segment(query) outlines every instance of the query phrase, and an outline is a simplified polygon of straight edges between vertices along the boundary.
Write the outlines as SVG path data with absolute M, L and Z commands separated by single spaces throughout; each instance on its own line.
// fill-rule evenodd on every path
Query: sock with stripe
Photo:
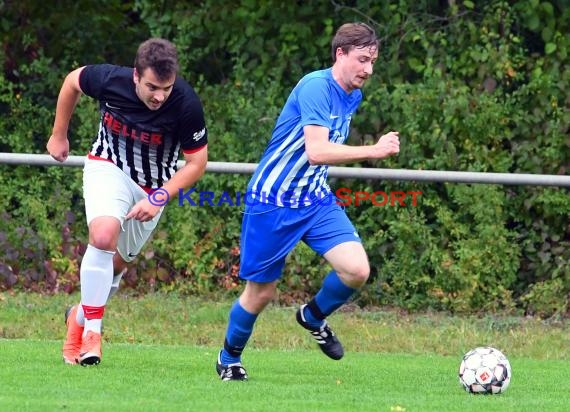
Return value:
M 126 269 L 121 272 L 113 277 L 112 285 L 107 301 L 117 292 L 121 278 L 126 271 Z M 80 303 L 77 308 L 76 315 L 76 319 L 77 323 L 81 326 L 85 326 L 85 319 L 84 314 L 83 307 Z
M 305 319 L 310 327 L 314 328 L 318 328 L 323 324 L 323 320 L 341 306 L 346 303 L 351 296 L 358 290 L 354 289 L 344 284 L 335 271 L 331 271 L 325 278 L 321 288 L 313 299 L 305 306 L 303 314 Z
M 254 324 L 258 315 L 247 312 L 241 305 L 238 298 L 234 303 L 229 314 L 229 320 L 223 349 L 221 353 L 221 361 L 223 365 L 228 365 L 240 362 L 242 352 L 246 345 L 253 331 Z
M 114 252 L 99 249 L 88 244 L 86 252 L 81 263 L 80 273 L 81 289 L 81 302 L 85 320 L 84 337 L 89 330 L 101 334 L 101 320 L 103 316 L 106 302 L 110 292 L 113 280 L 113 260 Z

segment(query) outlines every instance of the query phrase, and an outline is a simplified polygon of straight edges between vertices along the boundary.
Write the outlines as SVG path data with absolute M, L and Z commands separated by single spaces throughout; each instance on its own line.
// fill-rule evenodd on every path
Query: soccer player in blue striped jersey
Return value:
M 357 146 L 343 145 L 348 136 L 350 123 L 362 99 L 361 89 L 373 71 L 373 66 L 378 56 L 379 41 L 374 30 L 364 23 L 346 23 L 339 28 L 332 41 L 332 67 L 310 73 L 303 77 L 291 92 L 275 125 L 271 139 L 248 186 L 251 201 L 247 203 L 242 224 L 240 277 L 246 281 L 245 289 L 231 308 L 223 347 L 218 356 L 215 369 L 222 380 L 248 380 L 247 373 L 241 362 L 241 355 L 252 333 L 255 321 L 260 313 L 275 296 L 276 287 L 288 255 L 298 242 L 302 241 L 327 260 L 333 269 L 325 278 L 321 288 L 311 300 L 299 308 L 296 314 L 297 322 L 310 332 L 326 355 L 336 361 L 344 356 L 344 349 L 326 321 L 327 317 L 345 303 L 367 281 L 370 270 L 367 256 L 357 232 L 342 208 L 337 203 L 327 183 L 328 165 L 372 159 L 381 159 L 399 153 L 399 132 L 392 131 L 384 135 L 373 145 Z

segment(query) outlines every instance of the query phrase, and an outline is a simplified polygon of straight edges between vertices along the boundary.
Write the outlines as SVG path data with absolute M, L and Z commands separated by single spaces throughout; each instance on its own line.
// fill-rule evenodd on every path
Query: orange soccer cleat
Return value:
M 102 355 L 101 348 L 101 334 L 92 331 L 88 331 L 86 335 L 83 339 L 79 355 L 79 362 L 82 366 L 95 365 L 99 364 L 101 360 Z
M 65 341 L 63 347 L 63 359 L 64 363 L 72 365 L 77 365 L 82 341 L 82 335 L 85 328 L 77 323 L 76 317 L 78 306 L 74 305 L 66 310 L 65 315 L 65 322 L 67 326 L 67 332 Z

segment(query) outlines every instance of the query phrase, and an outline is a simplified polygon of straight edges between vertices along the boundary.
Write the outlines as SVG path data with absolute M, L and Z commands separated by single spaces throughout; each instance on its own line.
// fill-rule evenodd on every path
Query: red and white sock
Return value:
M 104 314 L 105 306 L 95 307 L 86 305 L 82 305 L 83 310 L 85 315 L 85 324 L 84 328 L 83 337 L 85 337 L 88 331 L 95 332 L 101 334 L 102 319 Z
M 126 271 L 126 269 L 121 272 L 113 277 L 113 281 L 112 283 L 110 292 L 107 301 L 115 294 L 119 287 L 120 281 L 123 275 Z M 77 323 L 81 326 L 85 326 L 85 318 L 82 304 L 79 304 L 77 310 L 76 315 L 76 319 Z
M 82 261 L 80 270 L 81 292 L 81 302 L 85 319 L 84 337 L 89 330 L 101 334 L 101 321 L 103 317 L 106 302 L 110 292 L 113 279 L 113 257 L 115 252 L 99 249 L 89 244 Z

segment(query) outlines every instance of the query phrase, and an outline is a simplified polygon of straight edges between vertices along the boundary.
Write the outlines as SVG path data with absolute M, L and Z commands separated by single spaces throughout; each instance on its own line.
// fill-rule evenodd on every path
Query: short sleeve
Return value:
M 181 122 L 179 131 L 182 151 L 186 154 L 195 153 L 207 145 L 208 137 L 207 129 L 202 105 L 198 97 L 195 95 L 188 98 L 183 106 L 183 112 L 181 118 Z
M 330 128 L 331 124 L 331 112 L 332 102 L 329 82 L 324 78 L 312 78 L 299 86 L 297 98 L 301 117 L 301 126 L 310 125 L 324 126 Z
M 95 65 L 89 65 L 84 67 L 79 76 L 79 84 L 82 91 L 85 94 L 96 99 L 99 99 L 102 93 L 103 87 L 115 67 L 115 66 L 108 64 L 99 64 Z

